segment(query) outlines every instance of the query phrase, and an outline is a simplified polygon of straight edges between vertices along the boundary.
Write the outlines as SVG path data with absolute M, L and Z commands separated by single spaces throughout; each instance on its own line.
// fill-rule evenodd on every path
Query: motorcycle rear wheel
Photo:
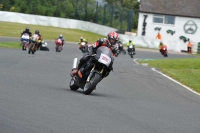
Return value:
M 91 94 L 91 92 L 95 89 L 97 84 L 98 84 L 101 79 L 101 76 L 97 73 L 93 73 L 93 74 L 89 82 L 87 83 L 86 81 L 86 83 L 83 90 L 84 94 L 87 95 Z
M 22 42 L 22 49 L 23 51 L 27 49 L 25 49 L 25 44 L 26 43 Z
M 29 55 L 31 51 L 32 52 L 33 43 L 32 45 L 31 43 L 28 51 L 28 53 Z

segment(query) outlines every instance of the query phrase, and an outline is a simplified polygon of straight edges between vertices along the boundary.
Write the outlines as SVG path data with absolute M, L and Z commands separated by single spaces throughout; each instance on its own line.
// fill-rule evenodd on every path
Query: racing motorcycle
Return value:
M 47 46 L 47 41 L 46 43 L 43 39 L 42 42 L 42 43 L 40 47 L 40 50 L 45 51 L 49 51 L 49 48 Z
M 123 53 L 125 56 L 126 52 L 123 48 L 123 45 L 120 43 L 116 43 L 116 48 L 117 46 L 118 50 L 115 56 L 118 57 L 119 54 L 122 53 Z
M 75 76 L 72 77 L 69 85 L 70 89 L 74 91 L 78 90 L 79 88 L 83 89 L 83 93 L 86 95 L 88 95 L 94 90 L 95 90 L 98 83 L 109 74 L 110 66 L 113 62 L 113 58 L 111 50 L 108 47 L 102 46 L 97 49 L 97 53 L 92 55 L 89 55 L 89 60 L 84 64 L 82 66 L 78 71 Z M 77 70 L 77 58 L 75 58 L 73 64 L 72 70 L 76 68 Z
M 39 40 L 39 36 L 36 34 L 34 34 L 30 40 L 30 44 L 28 52 L 28 54 L 32 53 L 33 55 L 36 51 L 37 49 L 37 44 L 41 42 L 41 40 Z
M 167 48 L 167 46 L 165 45 L 161 47 L 161 53 L 164 57 L 168 57 Z
M 60 39 L 56 39 L 55 43 L 56 45 L 55 50 L 56 48 L 56 52 L 61 52 L 62 48 L 62 40 Z
M 21 36 L 21 42 L 22 50 L 26 50 L 29 46 L 29 34 L 25 33 Z
M 132 44 L 131 43 L 128 47 L 128 53 L 131 57 L 132 59 L 135 53 L 135 46 Z
M 86 53 L 87 51 L 87 47 L 86 42 L 81 42 L 80 45 L 80 50 L 83 52 L 81 53 Z

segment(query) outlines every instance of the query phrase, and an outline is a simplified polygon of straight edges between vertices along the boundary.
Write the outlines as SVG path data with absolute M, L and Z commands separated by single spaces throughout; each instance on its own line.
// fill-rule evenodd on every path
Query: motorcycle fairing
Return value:
M 21 40 L 21 41 L 25 42 L 29 42 L 29 35 L 25 33 L 25 34 L 22 35 Z
M 133 45 L 131 44 L 130 43 L 129 48 L 133 48 Z
M 95 59 L 99 61 L 101 63 L 107 66 L 107 68 L 110 64 L 112 60 L 112 52 L 111 51 L 108 47 L 102 46 L 98 48 L 96 54 Z
M 81 45 L 84 46 L 85 46 L 85 42 L 81 42 Z

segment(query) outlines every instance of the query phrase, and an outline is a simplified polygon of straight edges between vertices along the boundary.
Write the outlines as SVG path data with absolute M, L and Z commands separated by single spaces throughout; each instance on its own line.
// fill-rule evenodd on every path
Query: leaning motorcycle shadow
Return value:
M 77 94 L 79 94 L 92 97 L 94 96 L 97 97 L 105 97 L 103 98 L 107 97 L 111 97 L 110 98 L 115 96 L 104 93 L 98 92 L 93 91 L 90 95 L 85 95 L 82 90 L 83 89 L 78 89 L 77 91 L 73 91 L 69 89 L 71 88 L 64 88 L 66 89 L 61 89 L 59 90 L 64 90 L 70 93 Z
M 73 91 L 69 89 L 71 88 L 65 88 L 65 91 L 70 92 L 68 93 L 79 94 L 87 96 L 94 97 L 94 96 L 97 97 L 110 98 L 119 98 L 113 95 L 110 95 L 105 93 L 97 92 L 93 91 L 90 95 L 86 95 L 84 94 L 82 89 L 78 89 L 77 91 Z

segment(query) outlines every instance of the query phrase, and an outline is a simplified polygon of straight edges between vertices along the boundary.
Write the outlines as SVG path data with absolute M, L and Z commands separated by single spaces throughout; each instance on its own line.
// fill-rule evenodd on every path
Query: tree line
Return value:
M 132 29 L 137 29 L 138 19 L 139 2 L 136 1 L 138 0 L 105 0 L 106 3 L 107 1 L 107 5 L 113 5 L 111 6 L 107 6 L 107 10 L 105 7 L 105 4 L 97 3 L 97 1 L 95 0 L 0 0 L 0 10 L 4 11 L 17 12 L 21 13 L 30 14 L 49 16 L 58 17 L 62 18 L 77 19 L 86 21 L 90 21 L 101 24 L 109 26 L 120 29 L 121 28 L 125 29 L 122 25 L 127 25 L 126 21 L 128 21 L 123 17 L 128 17 L 128 15 L 125 11 L 133 10 L 132 19 L 133 19 L 132 24 Z M 123 13 L 120 17 L 120 11 L 124 11 L 124 15 Z M 120 10 L 122 9 L 127 9 L 125 10 Z M 116 21 L 120 21 L 119 23 Z

